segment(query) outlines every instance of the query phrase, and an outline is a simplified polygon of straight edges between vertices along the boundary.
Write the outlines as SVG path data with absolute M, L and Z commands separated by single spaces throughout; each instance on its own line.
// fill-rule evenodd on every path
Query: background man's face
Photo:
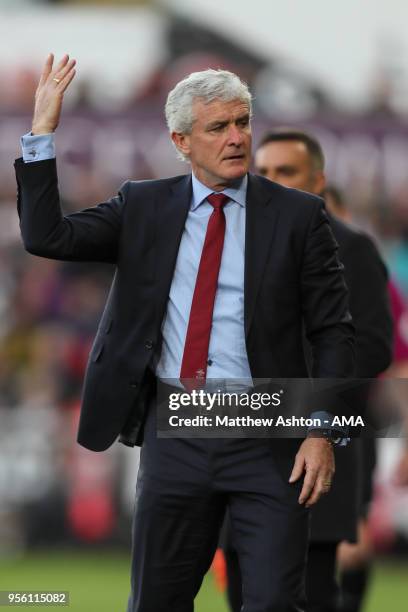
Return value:
M 248 105 L 238 100 L 227 102 L 217 100 L 205 105 L 199 98 L 193 105 L 194 120 L 191 133 L 186 135 L 173 135 L 173 139 L 181 150 L 189 156 L 194 174 L 202 183 L 215 190 L 219 190 L 233 181 L 242 177 L 248 172 L 251 158 L 251 131 Z
M 299 189 L 316 194 L 320 194 L 324 187 L 325 181 L 324 176 L 322 171 L 316 169 L 305 144 L 300 141 L 277 141 L 265 144 L 258 149 L 255 155 L 255 167 L 257 173 L 269 179 L 288 187 Z

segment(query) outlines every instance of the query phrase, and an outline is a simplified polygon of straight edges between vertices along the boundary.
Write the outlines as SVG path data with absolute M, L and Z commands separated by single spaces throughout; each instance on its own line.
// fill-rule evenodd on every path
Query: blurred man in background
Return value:
M 361 504 L 358 517 L 356 542 L 345 540 L 340 543 L 337 549 L 337 561 L 340 596 L 338 600 L 338 612 L 357 612 L 361 611 L 369 580 L 372 556 L 372 547 L 367 518 L 373 495 L 373 478 L 377 457 L 376 440 L 372 438 L 363 438 L 360 442 L 361 447 L 360 451 L 361 497 Z M 327 185 L 323 194 L 328 211 L 336 218 L 349 225 L 352 221 L 352 216 L 345 200 L 343 192 L 335 186 Z
M 357 542 L 353 543 L 344 540 L 337 549 L 337 557 L 341 595 L 339 603 L 339 612 L 357 612 L 361 610 L 369 579 L 373 552 L 373 545 L 367 518 L 373 490 L 373 475 L 377 457 L 377 447 L 376 440 L 372 438 L 364 438 L 360 441 L 362 445 L 363 479 L 363 503 L 359 517 Z M 403 318 L 405 311 L 405 307 L 402 295 L 394 279 L 389 279 L 388 286 L 393 321 L 394 335 L 392 364 L 386 373 L 386 377 L 399 378 L 405 378 L 407 373 L 408 351 L 408 345 L 403 333 Z M 335 217 L 346 223 L 352 223 L 352 216 L 342 190 L 332 185 L 327 185 L 324 191 L 324 197 L 327 209 Z M 394 479 L 395 484 L 402 486 L 408 484 L 408 451 L 405 437 L 405 451 L 401 455 L 396 468 Z
M 75 62 L 66 56 L 54 67 L 52 54 L 48 57 L 37 91 L 31 134 L 23 136 L 23 159 L 16 160 L 19 214 L 24 245 L 30 253 L 55 259 L 104 261 L 116 264 L 116 275 L 88 362 L 78 441 L 91 450 L 106 450 L 120 434 L 123 442 L 132 445 L 143 443 L 138 479 L 133 534 L 132 587 L 127 612 L 189 612 L 212 558 L 226 505 L 233 520 L 243 573 L 244 599 L 247 612 L 299 612 L 304 609 L 304 572 L 307 548 L 308 508 L 330 489 L 334 466 L 332 437 L 339 437 L 331 427 L 309 432 L 300 445 L 298 440 L 158 438 L 156 428 L 157 383 L 165 381 L 169 393 L 177 393 L 210 380 L 243 381 L 250 387 L 256 378 L 275 377 L 301 378 L 308 375 L 302 345 L 302 320 L 314 352 L 313 375 L 317 377 L 347 377 L 353 374 L 353 332 L 341 267 L 336 257 L 336 247 L 321 201 L 309 194 L 293 191 L 248 173 L 251 156 L 251 95 L 246 85 L 231 72 L 210 70 L 189 75 L 168 94 L 165 117 L 178 154 L 191 163 L 193 174 L 155 181 L 125 182 L 118 196 L 98 206 L 64 217 L 60 209 L 53 134 L 59 124 L 63 95 L 75 75 Z M 277 286 L 282 301 L 276 303 Z
M 374 465 L 371 439 L 367 443 L 353 439 L 348 446 L 336 453 L 336 479 L 331 491 L 312 512 L 312 527 L 307 568 L 307 586 L 308 612 L 335 612 L 339 599 L 336 577 L 336 553 L 338 544 L 343 540 L 356 541 L 358 518 L 365 515 L 371 492 L 371 479 L 364 478 L 362 474 L 363 468 L 371 476 Z M 350 308 L 356 328 L 356 377 L 361 378 L 374 378 L 390 365 L 392 349 L 392 323 L 387 288 L 387 271 L 375 245 L 368 236 L 346 225 L 332 216 L 330 220 L 334 235 L 339 245 L 339 257 L 345 268 L 345 279 L 350 292 Z M 255 167 L 257 173 L 285 186 L 321 195 L 325 190 L 324 156 L 319 142 L 309 134 L 291 129 L 277 129 L 267 134 L 262 138 L 255 155 Z M 226 555 L 230 603 L 234 612 L 239 612 L 241 604 L 239 570 L 236 553 L 229 537 L 227 537 Z M 356 611 L 358 607 L 347 608 L 347 612 Z M 366 445 L 370 447 L 365 457 Z

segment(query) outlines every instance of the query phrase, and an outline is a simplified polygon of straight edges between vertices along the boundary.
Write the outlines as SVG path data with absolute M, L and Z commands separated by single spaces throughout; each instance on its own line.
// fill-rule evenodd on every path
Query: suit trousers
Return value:
M 310 542 L 306 579 L 307 607 L 307 612 L 336 612 L 337 608 L 337 602 L 339 595 L 339 589 L 336 578 L 336 554 L 338 542 Z
M 132 533 L 131 591 L 126 612 L 193 612 L 194 599 L 200 588 L 203 578 L 211 563 L 217 546 L 219 532 L 227 507 L 231 518 L 232 532 L 242 572 L 243 590 L 243 612 L 303 612 L 305 608 L 305 571 L 309 531 L 309 511 L 298 503 L 301 483 L 289 484 L 276 459 L 273 449 L 274 441 L 269 439 L 217 438 L 209 439 L 187 438 L 158 438 L 156 432 L 156 411 L 153 400 L 147 415 L 137 483 Z

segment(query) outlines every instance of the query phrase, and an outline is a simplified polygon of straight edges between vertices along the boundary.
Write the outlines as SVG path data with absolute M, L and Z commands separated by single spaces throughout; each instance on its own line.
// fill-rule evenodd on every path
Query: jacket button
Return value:
M 154 344 L 152 340 L 147 340 L 145 343 L 145 348 L 149 350 L 151 350 L 153 348 L 153 344 Z

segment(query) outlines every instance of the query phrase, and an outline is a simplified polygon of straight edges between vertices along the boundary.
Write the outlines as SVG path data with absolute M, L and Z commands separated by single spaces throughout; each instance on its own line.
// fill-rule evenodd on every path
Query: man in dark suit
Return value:
M 360 461 L 361 491 L 358 517 L 356 541 L 343 540 L 337 550 L 337 566 L 340 592 L 336 612 L 360 612 L 363 608 L 370 578 L 373 552 L 368 523 L 368 515 L 373 494 L 373 478 L 377 459 L 376 438 L 365 437 L 360 440 Z M 352 223 L 352 216 L 346 202 L 342 191 L 333 186 L 327 185 L 324 191 L 324 197 L 327 209 L 332 216 L 347 224 Z M 360 270 L 369 270 L 369 279 L 371 269 L 379 271 L 378 257 L 370 257 L 370 250 L 366 248 L 366 252 L 360 252 L 359 264 Z M 365 304 L 365 294 L 363 289 L 359 309 L 357 301 L 355 309 L 361 312 L 363 331 L 366 327 L 364 310 L 371 311 L 372 305 L 367 300 L 375 299 L 375 294 L 369 295 Z M 383 300 L 376 302 L 377 322 L 383 319 L 385 326 L 380 328 L 383 334 L 388 333 L 391 337 L 391 328 L 389 317 L 381 314 L 381 307 Z M 395 358 L 395 316 L 392 298 L 390 302 L 394 330 L 393 353 L 393 362 Z M 370 343 L 368 335 L 367 340 L 377 353 L 381 345 L 375 341 L 375 336 Z M 356 287 L 361 287 L 358 283 L 362 273 L 354 275 Z M 360 370 L 368 365 L 359 361 L 357 366 Z M 392 296 L 389 282 L 388 284 L 388 294 Z M 369 352 L 369 345 L 365 353 Z M 371 279 L 370 286 L 374 285 Z M 373 361 L 378 360 L 378 355 Z
M 343 540 L 355 541 L 358 520 L 367 504 L 367 495 L 363 486 L 367 479 L 362 477 L 363 466 L 368 466 L 372 457 L 367 451 L 373 440 L 352 440 L 348 446 L 336 453 L 336 476 L 330 493 L 313 509 L 311 537 L 307 568 L 307 586 L 308 612 L 335 612 L 337 599 L 336 568 L 336 551 L 338 543 Z M 386 369 L 390 363 L 392 354 L 392 323 L 387 285 L 387 271 L 375 245 L 367 235 L 330 216 L 330 222 L 335 238 L 339 245 L 339 258 L 345 267 L 345 279 L 350 292 L 350 309 L 356 329 L 356 374 L 358 378 L 373 378 Z M 309 134 L 293 129 L 278 128 L 265 135 L 261 140 L 255 155 L 255 167 L 259 174 L 283 185 L 317 194 L 323 193 L 325 187 L 324 156 L 319 142 Z M 241 608 L 239 568 L 231 537 L 227 535 L 226 558 L 230 582 L 229 599 L 234 612 Z
M 23 159 L 17 160 L 18 204 L 23 242 L 30 253 L 55 259 L 104 261 L 116 264 L 115 276 L 90 357 L 85 381 L 78 441 L 89 449 L 104 450 L 119 436 L 127 444 L 143 443 L 137 486 L 133 536 L 132 587 L 128 612 L 189 612 L 214 552 L 220 523 L 228 506 L 237 539 L 243 575 L 245 609 L 249 612 L 298 612 L 304 609 L 303 583 L 308 531 L 308 508 L 329 490 L 334 470 L 331 430 L 310 431 L 304 440 L 159 438 L 156 434 L 156 380 L 171 382 L 172 390 L 222 379 L 226 386 L 240 380 L 250 387 L 257 378 L 308 376 L 302 345 L 302 322 L 314 352 L 312 374 L 318 377 L 345 377 L 353 374 L 353 329 L 347 306 L 347 291 L 322 201 L 314 196 L 282 187 L 248 173 L 251 156 L 251 97 L 247 87 L 231 72 L 210 70 L 189 75 L 170 92 L 166 104 L 166 117 L 171 137 L 179 155 L 191 162 L 192 174 L 168 179 L 125 183 L 116 197 L 95 207 L 64 217 L 60 211 L 53 136 L 59 120 L 63 95 L 75 74 L 74 61 L 65 56 L 55 68 L 49 55 L 38 87 L 31 134 L 22 137 Z

